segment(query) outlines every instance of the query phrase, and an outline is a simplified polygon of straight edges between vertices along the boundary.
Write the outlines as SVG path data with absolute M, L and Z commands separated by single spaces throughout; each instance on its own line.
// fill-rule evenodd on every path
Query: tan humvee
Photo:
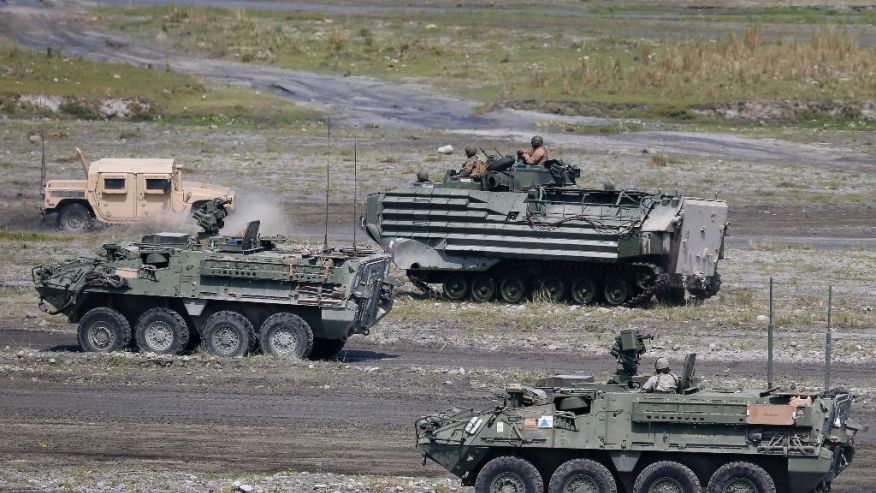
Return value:
M 45 188 L 42 215 L 57 213 L 57 223 L 60 230 L 81 231 L 91 226 L 93 222 L 116 224 L 137 222 L 148 217 L 185 216 L 191 213 L 192 208 L 218 197 L 228 198 L 232 201 L 225 206 L 230 211 L 234 206 L 234 193 L 230 188 L 182 181 L 182 168 L 172 159 L 101 159 L 88 164 L 80 150 L 76 148 L 76 154 L 82 164 L 86 180 L 49 180 Z

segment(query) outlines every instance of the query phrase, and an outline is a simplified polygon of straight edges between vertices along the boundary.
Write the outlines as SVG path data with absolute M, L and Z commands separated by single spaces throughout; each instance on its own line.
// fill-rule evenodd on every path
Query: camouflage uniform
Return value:
M 672 394 L 677 392 L 678 384 L 678 378 L 674 375 L 670 373 L 659 373 L 649 378 L 640 390 L 642 392 L 653 393 Z
M 517 153 L 525 163 L 529 165 L 543 165 L 546 161 L 550 159 L 548 151 L 545 146 L 544 148 L 543 139 L 539 136 L 534 136 L 531 140 L 532 149 L 528 151 L 522 149 Z
M 485 163 L 477 156 L 470 156 L 465 162 L 461 171 L 457 176 L 461 178 L 468 177 L 478 179 L 482 178 L 486 173 L 487 168 Z

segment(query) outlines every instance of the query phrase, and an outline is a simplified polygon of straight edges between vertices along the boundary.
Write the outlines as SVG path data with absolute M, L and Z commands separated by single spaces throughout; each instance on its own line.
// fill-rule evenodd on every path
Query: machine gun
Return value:
M 623 329 L 617 337 L 609 353 L 617 359 L 618 367 L 615 374 L 609 382 L 611 384 L 615 384 L 626 385 L 632 387 L 637 387 L 640 383 L 636 378 L 638 374 L 638 368 L 641 355 L 647 351 L 644 340 L 650 340 L 654 338 L 654 334 L 643 334 L 635 329 Z
M 217 236 L 224 225 L 224 218 L 228 215 L 224 205 L 231 202 L 230 198 L 217 197 L 198 208 L 192 215 L 195 220 L 202 231 L 197 233 L 197 239 L 200 241 L 212 236 Z

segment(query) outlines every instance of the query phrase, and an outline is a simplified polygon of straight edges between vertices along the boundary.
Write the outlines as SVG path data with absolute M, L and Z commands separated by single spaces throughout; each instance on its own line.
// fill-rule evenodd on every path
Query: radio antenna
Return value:
M 40 98 L 40 105 L 42 108 L 42 114 L 38 115 L 41 121 L 40 128 L 41 156 L 40 190 L 39 191 L 40 195 L 44 195 L 44 189 L 46 185 L 47 166 L 46 149 L 46 117 L 45 117 L 47 102 L 47 94 L 44 92 Z
M 324 251 L 328 251 L 328 237 L 329 205 L 330 173 L 330 164 L 332 148 L 330 117 L 326 117 L 327 137 L 327 142 L 328 152 L 326 162 L 325 191 L 325 214 L 324 219 L 325 223 L 324 238 Z
M 353 201 L 353 251 L 355 257 L 357 254 L 357 246 L 356 242 L 357 236 L 357 204 L 358 200 L 357 181 L 357 147 L 358 131 L 357 133 L 358 126 L 354 126 L 353 173 L 353 190 L 354 194 Z

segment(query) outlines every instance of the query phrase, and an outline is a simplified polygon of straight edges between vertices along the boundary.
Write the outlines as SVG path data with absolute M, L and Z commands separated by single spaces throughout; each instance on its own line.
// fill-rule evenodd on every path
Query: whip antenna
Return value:
M 357 140 L 358 134 L 356 130 L 357 126 L 354 129 L 353 170 L 353 190 L 354 194 L 353 201 L 353 253 L 355 257 L 357 254 L 357 246 L 356 241 L 357 231 L 357 203 L 358 199 L 357 188 Z
M 326 120 L 327 132 L 327 143 L 328 151 L 326 163 L 325 190 L 325 215 L 324 220 L 325 224 L 324 237 L 324 250 L 328 250 L 328 237 L 329 205 L 330 174 L 330 162 L 332 149 L 331 132 L 330 119 L 328 116 Z

